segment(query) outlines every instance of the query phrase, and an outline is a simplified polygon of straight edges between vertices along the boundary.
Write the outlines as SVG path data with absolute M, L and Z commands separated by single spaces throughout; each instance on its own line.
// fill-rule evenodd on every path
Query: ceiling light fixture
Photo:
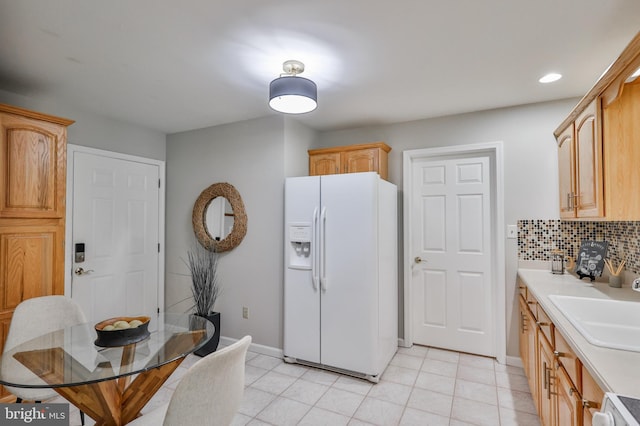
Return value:
M 541 83 L 549 83 L 554 82 L 562 78 L 562 75 L 557 73 L 549 73 L 539 79 L 540 84 Z
M 313 81 L 299 76 L 304 70 L 304 63 L 294 60 L 290 60 L 283 63 L 283 67 L 284 73 L 270 83 L 269 94 L 269 106 L 276 111 L 289 114 L 300 114 L 309 112 L 315 110 L 317 106 L 317 86 Z

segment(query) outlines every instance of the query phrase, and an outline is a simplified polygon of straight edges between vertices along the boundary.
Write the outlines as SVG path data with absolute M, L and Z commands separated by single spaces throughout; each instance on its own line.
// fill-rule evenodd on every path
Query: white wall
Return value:
M 308 176 L 308 150 L 314 147 L 317 136 L 317 132 L 303 125 L 291 118 L 285 116 L 284 150 L 285 152 L 285 168 L 284 175 L 287 177 Z
M 222 255 L 219 262 L 220 277 L 223 287 L 222 294 L 215 307 L 221 314 L 221 335 L 235 338 L 251 333 L 255 343 L 282 349 L 283 307 L 283 184 L 285 174 L 285 122 L 282 116 L 240 122 L 170 135 L 167 139 L 167 199 L 166 302 L 167 310 L 183 312 L 190 306 L 190 281 L 184 261 L 188 247 L 195 242 L 191 221 L 193 205 L 202 190 L 217 182 L 230 182 L 242 196 L 248 218 L 248 229 L 245 238 L 238 247 Z M 249 307 L 249 319 L 242 319 L 242 306 Z M 189 302 L 173 304 L 186 298 Z
M 558 218 L 557 159 L 557 148 L 553 133 L 555 129 L 577 103 L 577 99 L 528 105 L 390 125 L 320 133 L 317 142 L 317 147 L 325 147 L 377 141 L 384 141 L 393 148 L 389 156 L 389 180 L 398 185 L 399 191 L 402 191 L 402 150 L 499 141 L 504 141 L 505 179 L 505 219 L 507 224 L 515 224 L 518 219 Z M 507 337 L 507 354 L 518 357 L 516 315 L 515 279 L 517 271 L 517 240 L 506 240 L 505 249 L 506 255 Z M 403 332 L 403 313 L 400 305 L 400 336 Z M 399 247 L 402 251 L 402 226 L 399 230 Z M 399 276 L 400 295 L 403 294 L 402 274 Z M 399 207 L 399 217 L 402 217 L 402 203 Z
M 0 90 L 0 103 L 3 103 L 32 110 L 51 115 L 67 118 L 76 121 L 68 129 L 68 143 L 159 160 L 165 160 L 165 141 L 166 135 L 162 132 L 114 119 L 60 102 L 41 98 L 31 98 Z
M 505 156 L 505 219 L 508 224 L 515 224 L 518 219 L 557 219 L 557 168 L 556 147 L 552 132 L 579 100 L 573 99 L 382 126 L 318 133 L 287 117 L 277 116 L 170 135 L 113 119 L 46 99 L 33 99 L 0 90 L 0 102 L 77 120 L 69 129 L 69 143 L 167 161 L 166 282 L 166 305 L 174 310 L 185 309 L 185 303 L 170 306 L 190 294 L 184 261 L 188 245 L 194 241 L 191 225 L 191 211 L 198 194 L 212 183 L 227 181 L 236 186 L 244 200 L 249 220 L 247 237 L 239 247 L 223 256 L 220 267 L 225 287 L 216 309 L 223 313 L 222 334 L 232 338 L 251 333 L 257 343 L 282 348 L 282 273 L 283 181 L 285 177 L 308 174 L 307 149 L 383 140 L 393 148 L 389 157 L 389 178 L 399 186 L 399 217 L 402 217 L 402 150 L 504 140 Z M 507 321 L 508 355 L 517 356 L 517 322 L 515 307 L 515 278 L 517 267 L 517 240 L 506 240 Z M 242 306 L 249 307 L 250 319 L 241 319 Z M 400 295 L 402 295 L 402 274 L 400 270 Z M 400 325 L 402 333 L 402 306 L 400 306 Z M 402 240 L 402 227 L 400 223 L 399 234 Z

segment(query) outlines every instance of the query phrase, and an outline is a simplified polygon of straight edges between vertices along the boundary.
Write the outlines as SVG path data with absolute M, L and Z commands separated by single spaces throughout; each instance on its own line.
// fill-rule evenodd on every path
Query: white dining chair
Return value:
M 178 384 L 169 402 L 148 413 L 141 416 L 129 423 L 129 426 L 163 425 L 167 426 L 186 425 L 197 425 L 228 426 L 232 421 L 241 403 L 244 391 L 245 358 L 247 350 L 251 342 L 251 336 L 246 336 L 233 344 L 210 354 L 200 360 L 190 367 Z
M 73 325 L 85 323 L 87 320 L 79 305 L 71 299 L 61 295 L 53 295 L 27 299 L 18 304 L 13 314 L 3 351 L 5 353 L 23 343 L 42 335 Z M 57 392 L 50 388 L 20 388 L 5 386 L 7 390 L 17 397 L 17 403 L 24 400 L 40 402 L 58 396 Z M 2 376 L 15 378 L 21 374 L 34 375 L 30 371 L 21 365 L 2 362 Z M 81 421 L 84 426 L 84 413 L 81 412 Z

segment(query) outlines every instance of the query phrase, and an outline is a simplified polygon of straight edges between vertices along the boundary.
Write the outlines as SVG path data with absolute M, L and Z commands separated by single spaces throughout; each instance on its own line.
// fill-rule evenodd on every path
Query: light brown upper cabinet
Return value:
M 560 200 L 560 214 L 562 218 L 598 218 L 603 216 L 603 212 L 602 145 L 598 103 L 594 100 L 561 135 L 558 139 L 559 178 Z
M 7 113 L 7 107 L 0 106 L 0 170 L 4 171 L 0 175 L 0 217 L 7 218 L 61 218 L 65 215 L 66 145 L 66 127 L 58 123 L 45 121 L 32 115 L 21 115 L 19 111 L 13 108 Z
M 574 124 L 573 123 L 557 138 L 558 146 L 559 182 L 559 193 L 560 197 L 559 201 L 561 218 L 575 218 L 576 214 L 575 207 L 575 147 L 574 142 L 575 138 L 574 131 Z
M 64 293 L 64 263 L 66 156 L 66 128 L 72 121 L 6 105 L 0 104 L 0 354 L 2 349 L 15 307 L 25 299 L 40 296 Z M 0 392 L 0 400 L 6 402 L 12 398 L 3 388 Z
M 598 101 L 594 101 L 579 115 L 575 122 L 575 163 L 576 181 L 575 204 L 577 217 L 603 217 L 603 210 L 602 143 L 600 124 L 600 110 Z
M 388 152 L 392 149 L 383 142 L 375 142 L 377 143 L 361 144 L 320 149 L 309 150 L 309 176 L 333 174 L 363 172 L 373 171 L 378 172 L 383 179 L 388 179 Z
M 607 178 L 604 183 L 605 201 L 607 208 L 606 215 L 607 219 L 616 220 L 640 220 L 640 78 L 636 78 L 633 82 L 623 84 L 622 93 L 610 104 L 603 108 L 604 168 L 607 172 Z
M 560 217 L 566 219 L 640 220 L 640 199 L 637 195 L 640 189 L 640 122 L 640 78 L 632 76 L 640 67 L 640 32 L 572 111 L 554 133 L 558 142 Z

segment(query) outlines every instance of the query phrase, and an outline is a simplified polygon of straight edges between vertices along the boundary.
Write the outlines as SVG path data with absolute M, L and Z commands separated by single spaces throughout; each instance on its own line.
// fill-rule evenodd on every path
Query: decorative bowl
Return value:
M 112 347 L 123 346 L 141 341 L 147 338 L 150 334 L 148 329 L 150 317 L 146 316 L 140 316 L 138 317 L 117 317 L 108 319 L 100 322 L 95 325 L 95 329 L 97 334 L 95 345 L 103 347 Z M 128 323 L 134 320 L 138 320 L 142 323 L 136 327 L 117 329 L 113 329 L 105 330 L 104 328 L 110 325 L 114 325 L 117 321 L 125 321 Z

